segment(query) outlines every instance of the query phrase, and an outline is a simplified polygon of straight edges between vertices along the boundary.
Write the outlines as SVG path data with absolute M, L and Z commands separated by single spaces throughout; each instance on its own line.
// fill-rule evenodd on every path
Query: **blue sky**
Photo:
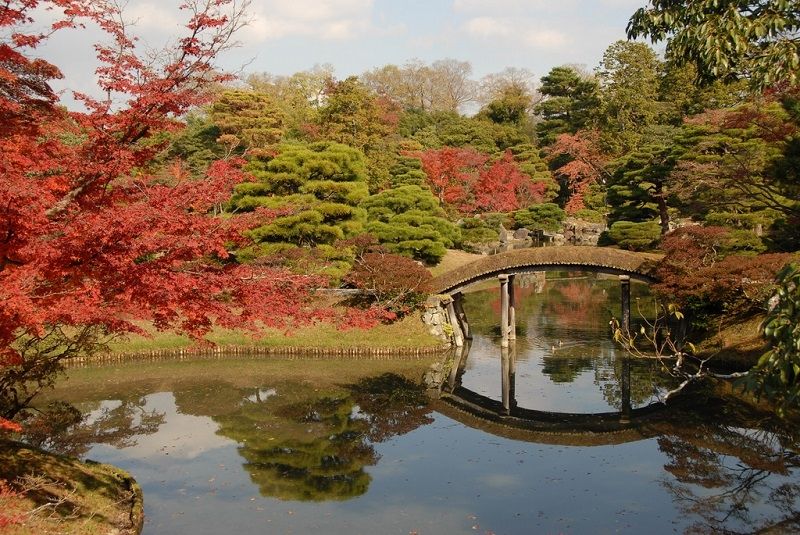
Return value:
M 225 55 L 220 63 L 228 69 L 286 75 L 329 62 L 341 78 L 390 63 L 401 64 L 415 58 L 428 62 L 448 58 L 472 62 L 474 78 L 501 71 L 507 67 L 525 68 L 533 72 L 537 79 L 559 64 L 579 64 L 594 69 L 608 45 L 624 37 L 628 17 L 646 0 L 252 0 L 249 12 L 250 22 L 237 36 L 241 46 Z M 129 0 L 125 9 L 127 19 L 135 21 L 136 32 L 142 34 L 148 44 L 157 47 L 178 33 L 181 20 L 177 7 L 182 0 Z M 67 77 L 62 88 L 89 91 L 92 71 L 91 49 L 79 47 L 81 42 L 90 43 L 94 32 L 84 29 L 85 35 L 61 36 L 44 52 L 63 69 Z

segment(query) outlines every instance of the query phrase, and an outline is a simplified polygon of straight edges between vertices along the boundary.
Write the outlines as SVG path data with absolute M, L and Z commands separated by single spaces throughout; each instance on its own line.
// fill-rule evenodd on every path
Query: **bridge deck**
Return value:
M 562 270 L 576 270 L 625 275 L 648 282 L 656 281 L 653 272 L 656 264 L 663 256 L 658 254 L 634 252 L 608 248 L 581 246 L 555 246 L 514 250 L 485 257 L 435 277 L 432 282 L 433 292 L 438 293 L 453 293 L 473 283 L 493 277 L 502 273 L 521 273 L 535 271 Z

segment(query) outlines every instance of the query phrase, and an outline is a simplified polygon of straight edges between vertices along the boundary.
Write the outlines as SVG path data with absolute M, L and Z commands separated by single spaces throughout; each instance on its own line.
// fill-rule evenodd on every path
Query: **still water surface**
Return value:
M 48 445 L 53 448 L 122 467 L 132 473 L 145 491 L 146 534 L 286 533 L 447 534 L 752 532 L 772 527 L 774 534 L 800 530 L 800 462 L 794 430 L 735 404 L 704 397 L 695 410 L 673 412 L 640 431 L 612 434 L 554 433 L 504 438 L 488 432 L 489 428 L 426 398 L 418 384 L 430 361 L 338 361 L 243 359 L 122 364 L 76 369 L 51 397 L 75 404 L 86 416 L 84 422 Z M 618 287 L 613 279 L 581 278 L 532 283 L 517 290 L 520 339 L 516 343 L 516 398 L 519 406 L 539 410 L 590 413 L 620 410 L 620 359 L 608 336 L 608 320 L 617 309 Z M 465 306 L 475 332 L 460 385 L 492 399 L 500 399 L 500 353 L 495 324 L 499 308 L 496 289 L 469 293 Z M 670 385 L 651 365 L 632 364 L 631 403 L 636 407 L 652 403 Z M 634 285 L 634 294 L 646 303 L 646 288 Z

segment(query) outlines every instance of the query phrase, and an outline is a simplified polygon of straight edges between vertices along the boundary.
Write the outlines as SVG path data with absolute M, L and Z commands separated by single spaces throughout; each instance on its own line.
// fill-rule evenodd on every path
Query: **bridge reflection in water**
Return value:
M 622 397 L 620 411 L 578 413 L 545 411 L 518 406 L 516 394 L 516 344 L 512 342 L 508 347 L 501 347 L 499 383 L 501 394 L 498 399 L 491 398 L 463 386 L 462 377 L 466 368 L 471 345 L 468 341 L 463 347 L 455 349 L 451 371 L 442 386 L 435 409 L 471 427 L 478 428 L 500 436 L 537 442 L 588 445 L 612 444 L 640 440 L 656 433 L 647 431 L 648 425 L 658 421 L 668 408 L 666 404 L 658 402 L 632 409 L 631 396 L 631 363 L 629 358 L 622 358 L 620 385 Z M 680 406 L 681 400 L 669 405 Z

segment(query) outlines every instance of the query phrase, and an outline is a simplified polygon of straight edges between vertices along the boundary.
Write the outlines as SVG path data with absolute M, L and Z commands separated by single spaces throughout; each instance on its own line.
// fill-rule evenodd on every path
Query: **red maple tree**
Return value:
M 520 170 L 511 153 L 507 151 L 503 156 L 493 161 L 488 155 L 471 148 L 445 148 L 414 152 L 409 155 L 419 158 L 427 176 L 429 185 L 442 204 L 451 206 L 461 214 L 471 214 L 487 212 L 503 212 L 512 211 L 542 201 L 546 188 L 544 183 L 534 182 L 530 176 Z
M 230 260 L 228 249 L 242 241 L 241 230 L 248 220 L 210 217 L 210 208 L 229 199 L 233 185 L 245 178 L 237 161 L 220 161 L 211 166 L 204 179 L 193 181 L 176 172 L 169 180 L 149 176 L 147 169 L 166 143 L 164 133 L 180 127 L 178 117 L 207 98 L 209 86 L 227 79 L 213 68 L 214 58 L 229 46 L 231 36 L 243 21 L 239 3 L 232 0 L 187 0 L 180 8 L 187 16 L 185 36 L 156 59 L 140 53 L 116 3 L 99 0 L 8 0 L 0 4 L 0 177 L 0 428 L 14 428 L 9 421 L 43 387 L 51 384 L 62 360 L 96 350 L 115 335 L 141 331 L 133 320 L 148 319 L 158 328 L 172 328 L 199 338 L 215 324 L 228 327 L 255 327 L 259 321 L 274 325 L 302 315 L 307 293 L 322 282 L 315 278 L 238 265 Z M 82 111 L 66 111 L 48 82 L 62 76 L 57 67 L 42 59 L 33 59 L 35 49 L 55 31 L 80 28 L 87 23 L 102 28 L 110 43 L 94 45 L 101 65 L 96 74 L 103 101 L 86 94 L 73 95 L 86 108 Z M 34 30 L 43 9 L 59 14 L 44 32 Z
M 605 167 L 607 163 L 607 158 L 600 149 L 599 132 L 584 130 L 573 134 L 562 134 L 558 136 L 555 142 L 549 149 L 549 161 L 566 157 L 566 163 L 554 171 L 556 175 L 562 177 L 566 182 L 570 192 L 570 196 L 565 206 L 565 211 L 569 214 L 573 214 L 579 210 L 585 208 L 584 198 L 590 186 L 594 183 L 601 181 L 606 175 Z

